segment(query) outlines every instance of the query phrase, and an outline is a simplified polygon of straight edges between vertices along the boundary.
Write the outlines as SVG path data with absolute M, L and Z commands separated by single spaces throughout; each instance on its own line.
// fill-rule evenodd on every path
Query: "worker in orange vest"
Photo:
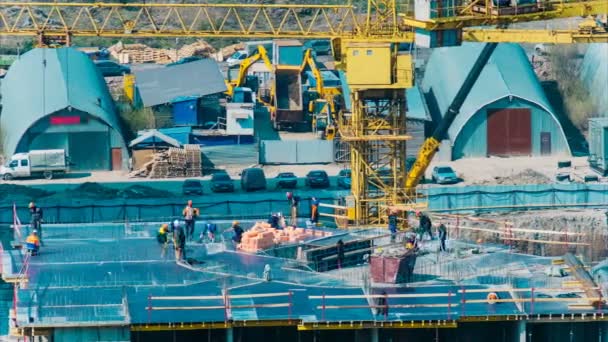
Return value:
M 33 256 L 37 255 L 39 250 L 40 245 L 40 241 L 39 239 L 37 230 L 33 230 L 31 234 L 26 238 L 26 247 L 28 251 Z
M 320 202 L 316 197 L 312 197 L 311 202 L 311 221 L 313 224 L 317 224 L 319 219 L 319 209 L 318 209 Z
M 193 207 L 192 200 L 188 200 L 187 205 L 184 209 L 182 213 L 184 218 L 186 231 L 186 237 L 192 242 L 193 238 L 195 227 L 195 219 L 200 215 L 199 209 Z

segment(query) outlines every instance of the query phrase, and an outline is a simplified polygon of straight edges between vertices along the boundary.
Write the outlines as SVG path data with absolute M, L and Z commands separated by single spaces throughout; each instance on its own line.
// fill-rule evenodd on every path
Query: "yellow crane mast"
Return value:
M 349 2 L 343 5 L 286 4 L 184 4 L 33 2 L 0 2 L 0 36 L 35 36 L 42 45 L 56 41 L 69 45 L 73 37 L 150 38 L 182 37 L 260 39 L 332 39 L 334 54 L 339 66 L 345 69 L 351 93 L 352 112 L 339 115 L 338 126 L 340 136 L 351 145 L 352 196 L 346 199 L 349 219 L 359 224 L 377 224 L 385 221 L 389 207 L 400 207 L 403 214 L 415 206 L 417 181 L 428 165 L 434 153 L 432 140 L 428 141 L 413 168 L 415 172 L 406 176 L 406 145 L 407 139 L 405 90 L 414 85 L 412 56 L 398 51 L 398 43 L 422 42 L 423 35 L 441 37 L 453 34 L 456 38 L 452 43 L 438 45 L 456 45 L 462 40 L 493 42 L 540 42 L 559 43 L 582 42 L 608 42 L 608 35 L 602 27 L 585 25 L 568 30 L 510 30 L 503 27 L 512 23 L 571 17 L 584 17 L 608 13 L 608 2 L 604 0 L 577 1 L 551 0 L 535 1 L 527 5 L 502 7 L 494 6 L 493 0 L 457 0 L 452 8 L 431 8 L 422 6 L 433 2 L 398 3 L 394 0 L 368 0 L 363 14 Z M 499 26 L 492 28 L 478 26 Z

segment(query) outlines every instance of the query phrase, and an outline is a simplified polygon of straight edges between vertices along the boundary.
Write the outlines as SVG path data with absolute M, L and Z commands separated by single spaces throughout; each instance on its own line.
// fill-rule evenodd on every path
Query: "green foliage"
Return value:
M 560 48 L 551 50 L 550 60 L 552 69 L 553 77 L 557 82 L 564 101 L 566 113 L 576 127 L 583 130 L 587 128 L 588 122 L 588 118 L 594 114 L 594 108 L 589 96 L 588 92 L 580 79 L 580 69 L 578 65 L 579 58 L 579 54 L 576 46 L 560 46 Z
M 125 129 L 125 134 L 127 139 L 130 140 L 136 137 L 139 130 L 156 128 L 156 120 L 153 111 L 149 108 L 134 108 L 126 101 L 117 102 L 117 106 L 120 114 L 120 118 Z

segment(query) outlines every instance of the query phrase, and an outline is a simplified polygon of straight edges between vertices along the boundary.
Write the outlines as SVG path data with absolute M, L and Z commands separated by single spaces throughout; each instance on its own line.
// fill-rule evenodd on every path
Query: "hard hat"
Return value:
M 28 206 L 28 208 L 32 208 L 35 207 L 35 203 L 34 202 L 30 202 Z
M 37 230 L 33 230 L 33 234 L 37 234 L 39 232 Z
M 193 202 L 191 201 L 193 200 L 188 200 L 187 204 L 190 206 L 191 206 Z
M 174 226 L 178 226 L 179 225 L 179 221 L 178 220 L 174 220 L 173 224 Z
M 238 225 L 239 223 L 239 221 L 235 221 L 237 220 L 233 221 L 232 225 Z

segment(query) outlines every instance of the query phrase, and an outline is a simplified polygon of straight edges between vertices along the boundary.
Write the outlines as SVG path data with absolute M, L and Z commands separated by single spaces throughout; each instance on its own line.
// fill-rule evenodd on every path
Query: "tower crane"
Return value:
M 182 4 L 166 3 L 8 2 L 0 2 L 0 36 L 35 36 L 41 46 L 55 43 L 70 44 L 74 37 L 147 38 L 190 37 L 201 38 L 280 39 L 331 39 L 335 58 L 339 66 L 345 70 L 351 94 L 352 112 L 338 116 L 337 125 L 341 139 L 351 146 L 352 195 L 346 198 L 347 218 L 360 224 L 377 224 L 385 221 L 389 207 L 400 207 L 402 214 L 418 206 L 415 189 L 420 175 L 424 172 L 436 149 L 433 140 L 427 142 L 410 174 L 406 176 L 406 142 L 411 138 L 407 135 L 405 90 L 414 86 L 414 70 L 412 56 L 398 52 L 398 43 L 412 43 L 442 46 L 458 45 L 461 40 L 489 42 L 477 63 L 490 55 L 494 43 L 503 42 L 526 43 L 535 42 L 558 43 L 608 42 L 606 29 L 586 26 L 569 30 L 518 30 L 504 29 L 505 24 L 561 18 L 594 16 L 608 13 L 608 2 L 604 0 L 573 1 L 559 0 L 538 0 L 529 5 L 500 7 L 493 6 L 493 0 L 458 0 L 452 8 L 430 6 L 433 0 L 424 2 L 426 8 L 416 1 L 414 8 L 396 0 L 368 0 L 363 14 L 350 2 L 340 5 L 296 4 L 226 4 L 218 3 Z M 449 107 L 453 117 L 457 114 L 458 102 Z M 443 133 L 439 130 L 431 139 L 438 140 Z

